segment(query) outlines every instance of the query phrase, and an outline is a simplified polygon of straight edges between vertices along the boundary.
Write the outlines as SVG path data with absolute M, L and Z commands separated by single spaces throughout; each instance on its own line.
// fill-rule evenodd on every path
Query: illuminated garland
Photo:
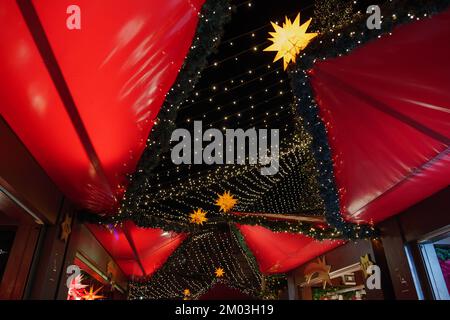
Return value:
M 243 215 L 221 212 L 216 203 L 217 195 L 229 190 L 238 201 L 237 205 L 233 208 L 233 212 L 264 212 L 295 215 L 299 211 L 304 215 L 319 216 L 323 215 L 324 209 L 318 190 L 315 165 L 308 148 L 298 146 L 280 156 L 280 170 L 278 174 L 273 176 L 261 176 L 258 167 L 254 167 L 239 175 L 234 175 L 226 179 L 221 179 L 212 184 L 207 184 L 202 187 L 198 186 L 184 194 L 180 193 L 161 199 L 146 196 L 136 199 L 133 209 L 107 218 L 102 218 L 98 216 L 90 216 L 90 222 L 116 225 L 126 220 L 133 220 L 137 226 L 148 228 L 161 228 L 167 231 L 196 233 L 202 231 L 213 230 L 222 224 L 228 224 L 232 223 L 263 226 L 275 232 L 281 232 L 300 233 L 319 240 L 328 239 L 352 239 L 373 236 L 372 232 L 366 235 L 360 225 L 354 225 L 351 235 L 344 234 L 337 228 L 330 228 L 324 225 L 319 226 L 315 223 L 283 220 L 277 220 L 259 215 Z M 192 215 L 200 210 L 207 212 L 206 219 L 201 223 L 192 223 Z
M 257 296 L 261 290 L 262 280 L 256 261 L 247 259 L 233 232 L 231 232 L 228 225 L 223 225 L 212 232 L 200 232 L 192 235 L 179 246 L 166 262 L 149 280 L 134 281 L 129 284 L 129 299 L 179 299 L 186 298 L 185 291 L 189 292 L 188 299 L 196 299 L 218 283 L 223 283 L 244 293 L 251 296 Z M 223 269 L 223 276 L 218 277 L 216 273 L 217 269 Z
M 382 30 L 368 30 L 366 26 L 366 16 L 359 16 L 356 21 L 337 29 L 332 29 L 320 35 L 302 54 L 295 67 L 290 69 L 291 84 L 298 105 L 297 109 L 305 127 L 313 137 L 312 148 L 318 168 L 318 176 L 321 195 L 325 203 L 325 215 L 328 223 L 343 233 L 346 238 L 374 235 L 372 226 L 366 225 L 356 225 L 345 221 L 340 213 L 340 207 L 338 193 L 334 177 L 332 155 L 327 136 L 325 126 L 320 117 L 319 110 L 314 98 L 314 94 L 307 73 L 313 67 L 316 60 L 323 60 L 349 54 L 352 50 L 384 35 L 389 35 L 394 28 L 400 24 L 413 21 L 422 17 L 428 17 L 447 8 L 450 4 L 450 0 L 434 1 L 430 0 L 414 1 L 390 1 L 387 6 L 382 8 L 383 15 Z M 355 235 L 355 228 L 360 231 Z
M 171 255 L 163 266 L 149 279 L 142 279 L 130 282 L 128 298 L 132 300 L 153 299 L 196 299 L 205 293 L 218 283 L 222 283 L 247 295 L 264 299 L 277 299 L 278 291 L 287 288 L 286 278 L 285 274 L 273 275 L 261 275 L 256 259 L 248 248 L 242 235 L 236 227 L 229 225 L 223 225 L 219 231 L 198 233 L 188 239 Z M 214 274 L 218 266 L 226 272 L 221 278 Z

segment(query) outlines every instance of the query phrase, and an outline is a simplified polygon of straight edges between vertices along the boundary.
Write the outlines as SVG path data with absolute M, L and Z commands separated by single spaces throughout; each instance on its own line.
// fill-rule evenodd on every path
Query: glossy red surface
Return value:
M 123 272 L 130 277 L 136 277 L 149 276 L 163 264 L 171 254 L 183 241 L 187 236 L 184 234 L 177 234 L 170 232 L 165 232 L 160 229 L 145 229 L 137 227 L 132 222 L 127 222 L 121 227 L 117 227 L 108 229 L 104 227 L 96 225 L 87 226 L 97 239 L 114 259 Z
M 203 0 L 184 1 L 180 0 L 159 1 L 155 0 L 136 0 L 125 3 L 119 0 L 97 1 L 81 0 L 76 3 L 81 9 L 81 30 L 70 30 L 66 28 L 67 8 L 73 1 L 34 0 L 33 3 L 74 100 L 82 121 L 92 142 L 107 180 L 101 182 L 101 175 L 94 170 L 61 102 L 15 1 L 6 0 L 0 2 L 0 18 L 9 26 L 0 30 L 2 71 L 2 82 L 0 87 L 1 113 L 42 166 L 68 196 L 86 208 L 96 211 L 111 210 L 122 193 L 126 174 L 132 173 L 145 145 L 147 137 L 166 94 L 173 83 L 191 44 Z
M 263 227 L 257 226 L 240 225 L 238 227 L 243 235 L 248 246 L 255 256 L 259 265 L 260 271 L 266 274 L 281 273 L 288 271 L 322 254 L 343 244 L 343 241 L 330 241 L 332 240 L 319 241 L 299 234 L 277 233 L 271 231 Z
M 353 51 L 350 55 L 317 63 L 311 72 L 312 83 L 323 120 L 326 124 L 335 167 L 336 182 L 341 191 L 340 198 L 342 210 L 346 218 L 356 221 L 382 221 L 450 184 L 450 89 L 450 64 L 448 60 L 450 53 L 450 10 L 437 16 L 398 27 L 391 36 L 386 36 Z
M 0 28 L 2 76 L 0 86 L 1 114 L 47 173 L 65 194 L 83 207 L 96 211 L 107 211 L 113 209 L 124 190 L 125 174 L 133 172 L 145 145 L 146 139 L 167 92 L 173 83 L 191 44 L 203 0 L 184 1 L 180 0 L 159 1 L 155 0 L 135 0 L 123 5 L 123 1 L 93 1 L 81 0 L 76 3 L 81 9 L 81 30 L 68 30 L 65 24 L 67 16 L 66 9 L 73 1 L 36 0 L 32 2 L 74 100 L 82 121 L 98 156 L 106 181 L 95 169 L 57 91 L 30 32 L 15 0 L 0 1 L 0 18 L 7 28 Z M 142 230 L 129 223 L 112 232 L 97 226 L 90 226 L 91 231 L 114 258 L 125 274 L 132 276 L 149 275 L 162 264 L 171 253 L 184 239 L 185 235 L 167 234 L 158 229 Z
M 90 168 L 88 159 L 44 65 L 15 1 L 11 0 L 0 1 L 0 21 L 9 27 L 0 28 L 0 37 L 2 44 L 0 48 L 0 59 L 2 76 L 0 78 L 0 112 L 28 149 L 57 184 L 70 197 L 79 201 L 87 200 L 85 190 L 89 185 L 94 189 L 98 189 L 95 173 Z M 80 195 L 84 195 L 80 200 Z

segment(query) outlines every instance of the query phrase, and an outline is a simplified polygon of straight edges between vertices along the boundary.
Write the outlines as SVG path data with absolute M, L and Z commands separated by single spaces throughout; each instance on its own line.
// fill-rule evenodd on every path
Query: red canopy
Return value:
M 450 10 L 430 19 L 426 19 L 399 27 L 392 34 L 367 44 L 345 56 L 316 63 L 310 74 L 316 100 L 328 132 L 328 139 L 332 150 L 336 180 L 340 195 L 341 211 L 347 219 L 357 222 L 379 222 L 401 211 L 449 185 L 450 181 L 450 62 Z M 250 248 L 257 258 L 261 271 L 267 273 L 287 271 L 343 243 L 342 242 L 318 241 L 299 235 L 273 233 L 261 227 L 240 226 Z
M 36 159 L 65 194 L 84 207 L 94 211 L 111 210 L 123 193 L 126 175 L 133 172 L 145 146 L 147 137 L 167 92 L 173 84 L 191 44 L 198 20 L 198 13 L 204 0 L 151 1 L 147 0 L 123 1 L 96 1 L 82 0 L 75 2 L 81 8 L 81 30 L 70 30 L 66 28 L 67 8 L 73 1 L 36 0 L 31 3 L 22 1 L 22 9 L 29 13 L 24 20 L 16 0 L 5 0 L 0 2 L 0 15 L 5 27 L 0 30 L 2 71 L 0 87 L 1 113 Z M 47 52 L 46 59 L 51 66 L 47 68 L 38 52 L 47 49 L 53 50 L 56 61 L 51 61 Z M 52 78 L 54 67 L 62 71 L 63 79 Z M 66 81 L 68 93 L 61 89 Z M 43 37 L 39 30 L 39 23 L 43 28 Z M 72 95 L 74 105 L 70 105 L 70 99 Z M 31 14 L 36 9 L 37 17 Z M 32 38 L 41 36 L 37 41 Z
M 238 227 L 245 238 L 248 246 L 256 257 L 259 265 L 260 271 L 266 274 L 281 273 L 288 271 L 344 243 L 344 241 L 329 240 L 319 241 L 299 234 L 281 233 L 276 233 L 259 226 L 251 226 L 243 225 Z
M 1 113 L 36 159 L 65 194 L 86 208 L 96 211 L 109 210 L 115 206 L 125 187 L 125 174 L 133 172 L 145 145 L 146 139 L 167 92 L 173 83 L 191 44 L 203 0 L 182 1 L 135 0 L 127 2 L 78 0 L 82 15 L 81 30 L 65 29 L 66 9 L 73 1 L 34 0 L 38 20 L 29 14 L 25 20 L 15 0 L 2 0 L 0 4 L 0 16 L 7 28 L 0 28 L 2 75 L 0 89 Z M 324 120 L 327 124 L 331 147 L 334 154 L 336 181 L 345 191 L 340 195 L 343 212 L 350 220 L 382 220 L 448 185 L 450 175 L 449 138 L 450 64 L 446 61 L 450 55 L 450 12 L 402 27 L 389 36 L 366 45 L 345 57 L 318 63 L 312 71 L 312 82 Z M 89 227 L 126 274 L 141 276 L 153 273 L 183 240 L 185 235 L 167 234 L 158 229 L 140 229 L 129 222 L 122 227 L 111 231 L 94 225 Z M 286 271 L 340 244 L 328 241 L 318 242 L 300 235 L 276 234 L 261 227 L 240 226 L 241 230 L 258 260 L 261 271 L 269 273 Z M 47 65 L 56 62 L 64 77 L 56 80 Z M 43 61 L 38 51 L 53 50 L 55 61 Z M 42 25 L 44 38 L 39 38 L 39 28 L 28 27 Z M 65 82 L 68 92 L 60 91 Z M 27 7 L 32 2 L 20 2 Z
M 98 225 L 89 225 L 88 227 L 98 240 L 111 255 L 124 273 L 129 276 L 135 276 L 139 277 L 151 275 L 155 271 L 163 264 L 172 253 L 183 241 L 186 237 L 186 234 L 178 234 L 171 232 L 165 232 L 160 229 L 145 229 L 137 227 L 131 222 L 127 222 L 121 227 L 110 227 L 109 229 Z
M 336 182 L 341 191 L 340 198 L 342 213 L 350 220 L 379 222 L 401 211 L 449 185 L 450 181 L 450 65 L 448 61 L 450 54 L 450 10 L 430 19 L 425 19 L 399 27 L 392 33 L 353 51 L 350 55 L 317 63 L 311 72 L 311 79 L 321 114 L 328 130 L 328 136 L 334 159 Z

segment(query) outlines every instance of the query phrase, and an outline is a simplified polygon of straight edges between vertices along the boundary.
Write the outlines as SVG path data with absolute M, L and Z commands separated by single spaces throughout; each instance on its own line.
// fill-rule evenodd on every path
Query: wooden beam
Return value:
M 290 214 L 284 214 L 262 213 L 245 213 L 239 212 L 235 214 L 248 216 L 263 217 L 268 218 L 276 220 L 287 220 L 300 222 L 319 223 L 326 223 L 326 221 L 325 217 L 321 216 L 317 216 Z

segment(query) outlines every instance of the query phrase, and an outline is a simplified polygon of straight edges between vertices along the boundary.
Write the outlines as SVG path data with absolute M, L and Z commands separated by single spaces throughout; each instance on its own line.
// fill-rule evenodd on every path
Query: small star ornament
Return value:
M 224 272 L 223 268 L 220 268 L 220 267 L 216 269 L 215 272 L 216 277 L 219 278 L 223 277 L 225 272 Z
M 71 232 L 72 217 L 68 214 L 66 214 L 64 220 L 61 224 L 61 230 L 60 239 L 65 242 L 67 242 L 68 239 Z
M 90 286 L 89 291 L 84 290 L 84 294 L 81 298 L 84 300 L 97 300 L 105 298 L 104 296 L 98 295 L 96 294 L 104 287 L 101 287 L 97 289 L 94 291 L 94 287 L 92 286 Z
M 81 300 L 81 296 L 83 295 L 83 290 L 88 286 L 82 283 L 83 279 L 83 275 L 80 274 L 71 280 L 68 290 L 68 300 Z
M 325 257 L 322 258 L 318 257 L 316 262 L 312 262 L 310 263 L 305 267 L 304 272 L 307 284 L 311 284 L 310 283 L 313 279 L 317 280 L 321 282 L 323 286 L 323 289 L 325 289 L 327 284 L 332 285 L 330 274 L 331 266 L 326 264 Z
M 207 212 L 204 211 L 200 208 L 196 210 L 194 210 L 194 212 L 190 214 L 190 222 L 195 224 L 202 225 L 203 225 L 203 223 L 208 221 L 208 217 L 207 219 L 206 216 Z
M 221 212 L 222 211 L 225 213 L 229 212 L 237 203 L 239 201 L 233 197 L 234 196 L 230 194 L 230 191 L 227 191 L 222 194 L 223 195 L 218 195 L 218 199 L 216 201 L 215 205 L 219 207 Z
M 367 273 L 367 271 L 370 265 L 373 265 L 373 263 L 370 259 L 368 254 L 364 254 L 366 255 L 360 257 L 360 266 L 365 278 L 367 278 L 370 274 Z

